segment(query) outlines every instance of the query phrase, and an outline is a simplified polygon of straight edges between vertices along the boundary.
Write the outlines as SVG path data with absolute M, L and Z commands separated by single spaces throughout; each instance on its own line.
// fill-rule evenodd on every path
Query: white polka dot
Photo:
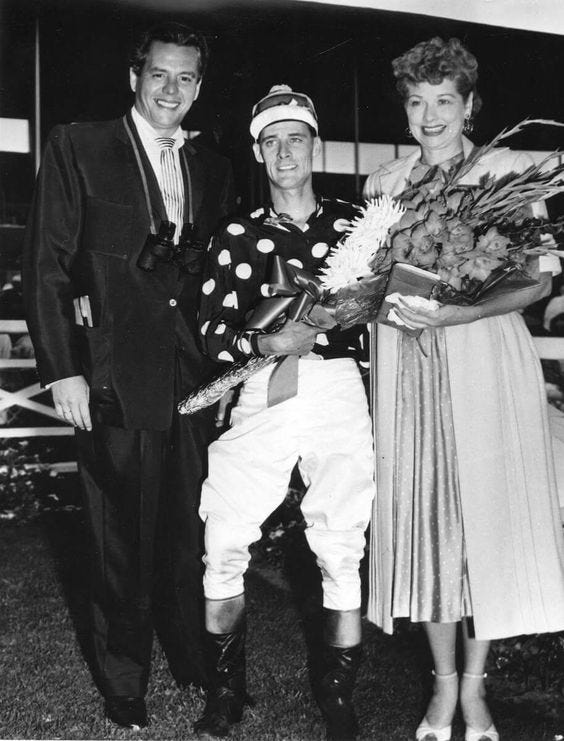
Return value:
M 238 301 L 236 292 L 232 290 L 232 292 L 226 295 L 222 303 L 224 307 L 238 308 Z
M 306 223 L 303 227 L 303 231 L 305 232 L 309 230 L 310 229 L 310 225 Z
M 247 263 L 240 263 L 235 270 L 236 275 L 241 279 L 247 279 L 251 276 L 252 272 L 251 266 Z
M 261 207 L 250 214 L 250 217 L 253 218 L 257 218 L 262 215 L 264 214 L 264 208 Z
M 295 258 L 292 258 L 287 261 L 287 262 L 299 268 L 303 268 L 303 264 L 299 259 Z
M 316 258 L 320 258 L 325 256 L 329 250 L 329 245 L 323 242 L 319 242 L 312 246 L 312 256 Z
M 359 365 L 364 368 L 368 368 L 370 367 L 370 363 L 367 361 L 361 361 L 360 360 Z
M 269 253 L 274 250 L 275 245 L 273 241 L 269 239 L 263 238 L 264 239 L 259 239 L 256 246 L 258 251 L 264 253 Z
M 337 232 L 342 232 L 346 231 L 350 224 L 349 220 L 342 218 L 340 218 L 335 221 L 333 225 L 333 229 Z
M 251 354 L 251 346 L 249 341 L 245 338 L 241 338 L 238 344 L 239 344 L 240 349 L 243 353 L 247 354 Z
M 234 360 L 233 356 L 227 351 L 221 351 L 218 355 L 218 359 L 221 360 L 230 361 L 228 362 L 233 362 Z
M 207 321 L 202 325 L 200 332 L 201 330 L 201 334 L 204 335 L 206 334 L 209 327 L 210 323 L 211 322 Z
M 267 297 L 271 297 L 270 288 L 269 284 L 262 284 L 260 290 L 262 296 Z
M 218 335 L 222 335 L 225 331 L 226 329 L 226 325 L 223 323 L 219 323 L 221 324 L 218 324 L 214 332 L 214 334 Z
M 316 344 L 318 344 L 322 346 L 328 346 L 329 342 L 327 337 L 325 333 L 321 333 L 316 335 L 316 341 L 315 339 Z
M 213 291 L 215 287 L 215 280 L 211 278 L 203 284 L 202 288 L 202 292 L 206 295 L 210 295 Z
M 237 236 L 245 233 L 245 229 L 242 224 L 234 223 L 230 223 L 227 227 L 227 231 L 232 235 Z
M 223 250 L 222 250 L 218 256 L 218 264 L 223 266 L 231 264 L 231 256 L 229 251 L 225 249 Z

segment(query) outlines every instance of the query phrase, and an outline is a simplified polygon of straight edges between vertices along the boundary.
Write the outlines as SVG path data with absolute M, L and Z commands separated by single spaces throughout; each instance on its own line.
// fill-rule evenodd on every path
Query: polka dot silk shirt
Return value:
M 202 285 L 202 297 L 199 318 L 199 328 L 204 346 L 208 354 L 216 360 L 231 362 L 241 360 L 254 354 L 243 326 L 253 309 L 267 293 L 273 255 L 279 255 L 287 261 L 317 275 L 329 251 L 341 238 L 349 221 L 359 213 L 353 205 L 343 201 L 323 198 L 318 201 L 317 209 L 310 217 L 303 231 L 283 215 L 277 214 L 270 205 L 258 209 L 246 217 L 236 217 L 226 220 L 213 238 L 208 249 Z M 352 357 L 362 361 L 367 350 L 366 330 L 363 324 L 344 331 L 336 328 L 318 334 L 313 352 L 327 359 L 331 358 Z

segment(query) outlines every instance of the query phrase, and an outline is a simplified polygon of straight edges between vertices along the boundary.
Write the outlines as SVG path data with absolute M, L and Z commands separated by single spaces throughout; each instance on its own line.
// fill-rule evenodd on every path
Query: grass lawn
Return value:
M 0 622 L 0 659 L 2 669 L 0 691 L 0 739 L 144 739 L 188 741 L 194 737 L 190 727 L 203 708 L 203 697 L 199 691 L 180 691 L 172 681 L 160 649 L 156 644 L 148 698 L 151 726 L 139 733 L 118 729 L 103 719 L 101 698 L 94 687 L 79 647 L 83 630 L 84 585 L 81 575 L 83 552 L 79 513 L 60 512 L 44 515 L 30 523 L 0 523 Z M 325 737 L 318 710 L 312 700 L 305 658 L 304 621 L 308 626 L 316 589 L 310 579 L 311 565 L 298 546 L 289 556 L 286 573 L 259 560 L 248 574 L 249 616 L 249 689 L 257 703 L 231 737 L 235 741 L 321 741 Z M 356 695 L 363 741 L 404 741 L 413 738 L 413 731 L 421 717 L 429 685 L 428 660 L 418 632 L 404 630 L 395 638 L 386 637 L 368 623 L 365 627 L 365 655 Z M 553 741 L 564 734 L 564 718 L 556 703 L 531 692 L 515 697 L 513 688 L 500 678 L 491 677 L 491 704 L 503 741 Z M 463 741 L 463 724 L 457 718 L 453 741 Z

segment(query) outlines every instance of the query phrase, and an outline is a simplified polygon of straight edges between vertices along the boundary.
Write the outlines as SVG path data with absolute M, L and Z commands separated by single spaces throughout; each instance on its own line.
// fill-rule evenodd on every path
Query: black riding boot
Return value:
M 328 741 L 353 741 L 357 738 L 359 731 L 358 723 L 352 702 L 352 695 L 361 658 L 361 644 L 343 647 L 342 645 L 357 640 L 360 636 L 360 610 L 342 611 L 324 608 L 323 613 L 324 630 L 318 670 L 315 674 L 316 697 L 326 724 Z
M 207 633 L 206 640 L 209 665 L 209 686 L 204 714 L 194 725 L 194 729 L 199 739 L 210 739 L 226 737 L 229 733 L 232 725 L 240 721 L 245 705 L 250 703 L 246 690 L 245 667 L 245 639 L 246 627 L 243 619 L 235 631 L 222 634 Z
M 360 663 L 362 650 L 360 645 L 345 648 L 328 645 L 323 646 L 321 666 L 317 695 L 317 699 L 326 724 L 328 741 L 353 741 L 357 738 L 359 731 L 358 723 L 352 701 L 352 696 L 358 670 Z

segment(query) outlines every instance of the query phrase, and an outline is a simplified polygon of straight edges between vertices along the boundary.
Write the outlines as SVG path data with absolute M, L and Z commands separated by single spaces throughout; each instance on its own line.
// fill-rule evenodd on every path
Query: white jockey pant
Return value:
M 300 507 L 307 525 L 306 537 L 321 569 L 324 607 L 336 610 L 351 610 L 361 606 L 359 564 L 364 552 L 365 532 L 369 519 L 374 490 L 372 432 L 365 391 L 356 363 L 352 359 L 318 360 L 300 359 L 298 395 L 271 408 L 266 407 L 267 387 L 272 368 L 264 368 L 244 384 L 237 407 L 232 411 L 232 427 L 209 447 L 209 475 L 203 486 L 200 515 L 205 522 L 204 591 L 208 599 L 226 599 L 244 592 L 243 577 L 250 559 L 249 546 L 261 537 L 260 525 L 283 501 L 287 492 L 291 472 L 297 461 L 307 490 Z

